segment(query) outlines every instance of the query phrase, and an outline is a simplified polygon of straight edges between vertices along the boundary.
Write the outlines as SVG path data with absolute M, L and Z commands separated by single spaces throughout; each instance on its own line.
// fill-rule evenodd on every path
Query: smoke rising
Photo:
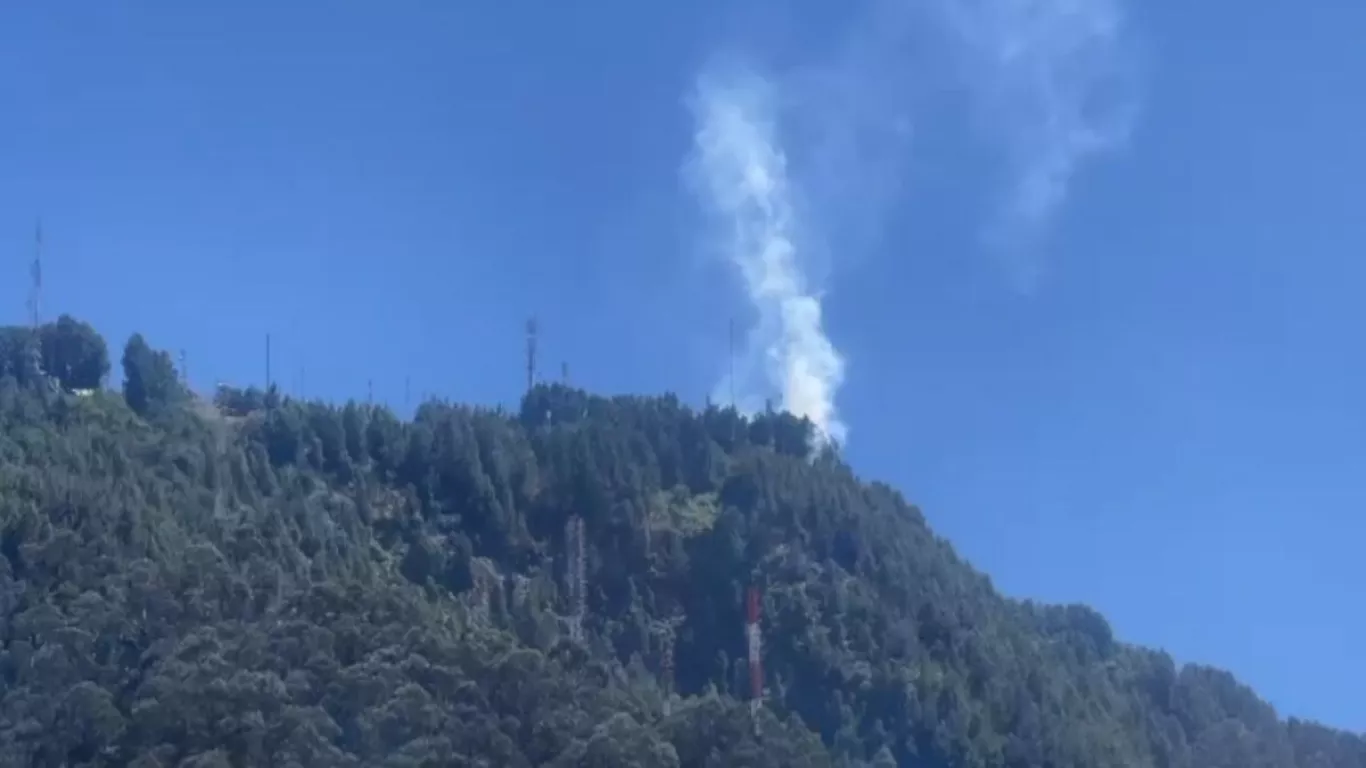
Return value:
M 694 170 L 700 196 L 723 221 L 726 255 L 739 270 L 747 294 L 759 316 L 759 324 L 748 336 L 746 360 L 752 363 L 755 352 L 761 352 L 767 381 L 780 392 L 782 408 L 812 421 L 821 440 L 843 440 L 846 430 L 835 409 L 835 394 L 843 380 L 844 361 L 824 332 L 820 296 L 811 292 L 797 255 L 797 226 L 786 158 L 776 139 L 771 88 L 767 80 L 750 71 L 736 68 L 709 73 L 700 80 L 691 106 L 698 124 L 695 136 Z
M 1078 170 L 1090 157 L 1126 143 L 1137 113 L 1136 58 L 1124 32 L 1123 9 L 1118 0 L 935 0 L 933 7 L 948 33 L 959 71 L 973 98 L 978 118 L 987 135 L 1002 147 L 1009 178 L 998 213 L 987 231 L 988 242 L 1009 257 L 1011 276 L 1020 290 L 1031 291 L 1043 266 L 1036 248 L 1039 237 L 1065 201 Z
M 834 402 L 845 375 L 845 360 L 826 335 L 821 315 L 826 272 L 872 245 L 900 187 L 916 127 L 947 111 L 935 95 L 963 91 L 983 137 L 1000 150 L 1004 182 L 991 182 L 1000 205 L 984 228 L 987 244 L 1005 258 L 1009 278 L 1022 292 L 1032 290 L 1043 267 L 1040 236 L 1066 199 L 1078 169 L 1091 157 L 1126 141 L 1138 104 L 1119 0 L 863 0 L 825 52 L 777 75 L 727 61 L 712 64 L 698 79 L 690 104 L 696 129 L 688 168 L 698 197 L 720 222 L 725 253 L 738 272 L 759 321 L 749 332 L 739 382 L 724 382 L 722 391 L 736 385 L 751 406 L 756 392 L 780 394 L 782 408 L 811 419 L 823 439 L 843 440 L 846 432 Z

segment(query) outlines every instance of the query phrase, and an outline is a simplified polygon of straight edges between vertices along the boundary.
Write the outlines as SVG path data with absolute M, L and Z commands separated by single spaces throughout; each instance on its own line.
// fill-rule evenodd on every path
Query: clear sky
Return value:
M 35 217 L 46 222 L 45 311 L 75 313 L 107 334 L 115 357 L 134 329 L 162 348 L 185 351 L 195 386 L 262 381 L 265 334 L 273 334 L 275 379 L 310 396 L 364 398 L 367 387 L 400 409 L 423 393 L 512 406 L 522 391 L 522 327 L 528 314 L 540 316 L 545 367 L 599 392 L 676 392 L 693 402 L 726 390 L 728 319 L 741 327 L 741 396 L 774 397 L 846 429 L 846 455 L 865 476 L 893 482 L 1007 594 L 1094 604 L 1126 638 L 1231 669 L 1286 713 L 1366 731 L 1362 539 L 1366 533 L 1366 149 L 1365 4 L 1208 2 L 860 0 L 852 3 L 604 0 L 596 3 L 172 3 L 6 3 L 0 16 L 0 315 L 21 322 Z M 777 351 L 772 374 L 748 364 Z

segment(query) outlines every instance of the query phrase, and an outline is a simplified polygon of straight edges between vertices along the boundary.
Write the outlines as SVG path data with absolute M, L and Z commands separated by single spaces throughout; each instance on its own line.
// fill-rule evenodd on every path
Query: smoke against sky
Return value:
M 723 220 L 727 232 L 726 253 L 741 273 L 746 293 L 759 315 L 759 325 L 752 334 L 745 360 L 753 367 L 754 354 L 759 353 L 768 382 L 779 390 L 783 409 L 811 418 L 822 438 L 842 440 L 846 430 L 836 414 L 834 398 L 843 378 L 844 361 L 822 329 L 820 296 L 811 293 L 797 255 L 795 219 L 786 159 L 775 138 L 771 88 L 762 77 L 742 69 L 711 73 L 702 79 L 692 105 L 698 122 L 694 159 L 699 193 Z
M 1077 170 L 1093 155 L 1117 148 L 1127 140 L 1138 108 L 1134 55 L 1124 29 L 1123 10 L 1118 0 L 935 0 L 933 7 L 947 32 L 958 70 L 971 95 L 982 130 L 1003 152 L 1007 182 L 1000 195 L 1000 206 L 987 230 L 989 244 L 1008 258 L 1009 276 L 1020 290 L 1032 291 L 1043 265 L 1037 249 L 1039 237 L 1065 201 Z
M 738 272 L 759 322 L 748 331 L 739 374 L 720 388 L 739 390 L 745 408 L 761 396 L 778 394 L 783 409 L 811 419 L 822 439 L 843 440 L 847 429 L 839 418 L 835 399 L 845 374 L 845 361 L 823 329 L 822 302 L 827 273 L 872 242 L 900 186 L 916 125 L 935 118 L 939 106 L 927 107 L 930 81 L 948 75 L 964 89 L 983 138 L 999 149 L 1005 182 L 991 182 L 999 205 L 983 228 L 987 244 L 1004 259 L 1009 281 L 1024 293 L 1032 290 L 1042 269 L 1039 238 L 1067 196 L 1075 173 L 1088 157 L 1124 143 L 1136 109 L 1119 0 L 866 0 L 824 54 L 777 73 L 754 64 L 761 52 L 715 60 L 698 78 L 690 103 L 696 127 L 688 168 L 694 193 L 721 224 L 723 250 Z

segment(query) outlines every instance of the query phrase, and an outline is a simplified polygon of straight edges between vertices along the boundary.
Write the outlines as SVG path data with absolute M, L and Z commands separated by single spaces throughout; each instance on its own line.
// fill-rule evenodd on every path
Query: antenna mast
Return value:
M 42 271 L 41 263 L 43 244 L 43 230 L 40 218 L 35 225 L 35 245 L 34 256 L 31 266 L 31 286 L 28 307 L 32 327 L 36 331 L 41 323 L 41 305 Z
M 182 348 L 180 349 L 178 354 L 179 360 L 180 377 L 182 385 L 183 386 L 188 389 L 188 380 L 187 357 L 186 351 Z
M 269 391 L 272 383 L 271 374 L 271 336 L 267 332 L 266 337 L 265 350 L 266 390 Z
M 576 524 L 576 568 L 574 576 L 576 591 L 575 597 L 576 601 L 575 609 L 577 617 L 576 623 L 579 627 L 581 636 L 583 620 L 586 614 L 586 547 L 583 517 L 575 516 Z
M 759 729 L 758 713 L 762 703 L 763 681 L 759 620 L 760 616 L 760 594 L 757 587 L 750 586 L 747 593 L 746 632 L 748 651 L 748 664 L 750 679 L 750 710 L 756 737 Z
M 664 636 L 662 640 L 661 661 L 664 695 L 663 710 L 666 716 L 671 714 L 671 699 L 674 683 L 674 649 L 675 639 L 672 625 L 666 627 Z
M 735 324 L 733 316 L 729 322 L 728 332 L 729 348 L 728 356 L 729 370 L 729 381 L 731 405 L 732 409 L 736 408 L 735 355 Z
M 572 515 L 566 525 L 566 570 L 568 593 L 571 614 L 568 622 L 570 638 L 576 643 L 583 640 L 583 618 L 586 612 L 586 575 L 585 570 L 586 552 L 583 519 L 577 515 Z
M 526 328 L 526 361 L 527 389 L 528 393 L 534 386 L 535 382 L 535 372 L 537 345 L 538 323 L 534 316 L 527 321 Z
M 660 640 L 659 659 L 662 694 L 662 714 L 667 717 L 672 713 L 672 699 L 675 683 L 674 671 L 675 667 L 675 651 L 677 627 L 684 621 L 684 616 L 675 615 L 659 624 Z

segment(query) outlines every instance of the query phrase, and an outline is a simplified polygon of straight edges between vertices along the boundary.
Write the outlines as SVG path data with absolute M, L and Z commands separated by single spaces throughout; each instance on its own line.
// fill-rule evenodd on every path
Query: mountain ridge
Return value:
M 272 390 L 221 388 L 211 405 L 187 392 L 169 356 L 135 334 L 123 348 L 123 392 L 100 389 L 111 365 L 103 338 L 87 324 L 65 316 L 47 327 L 0 329 L 0 681 L 0 765 L 541 765 L 1366 766 L 1362 737 L 1278 714 L 1229 673 L 1119 641 L 1102 615 L 1089 608 L 1005 598 L 890 485 L 861 481 L 833 450 L 813 450 L 811 425 L 788 414 L 688 408 L 675 397 L 598 396 L 557 384 L 533 387 L 517 412 L 428 401 L 406 422 L 381 405 L 301 401 Z M 762 589 L 765 693 L 756 728 L 748 713 L 743 591 L 752 584 Z M 582 640 L 572 640 L 568 523 L 577 516 L 584 529 Z

